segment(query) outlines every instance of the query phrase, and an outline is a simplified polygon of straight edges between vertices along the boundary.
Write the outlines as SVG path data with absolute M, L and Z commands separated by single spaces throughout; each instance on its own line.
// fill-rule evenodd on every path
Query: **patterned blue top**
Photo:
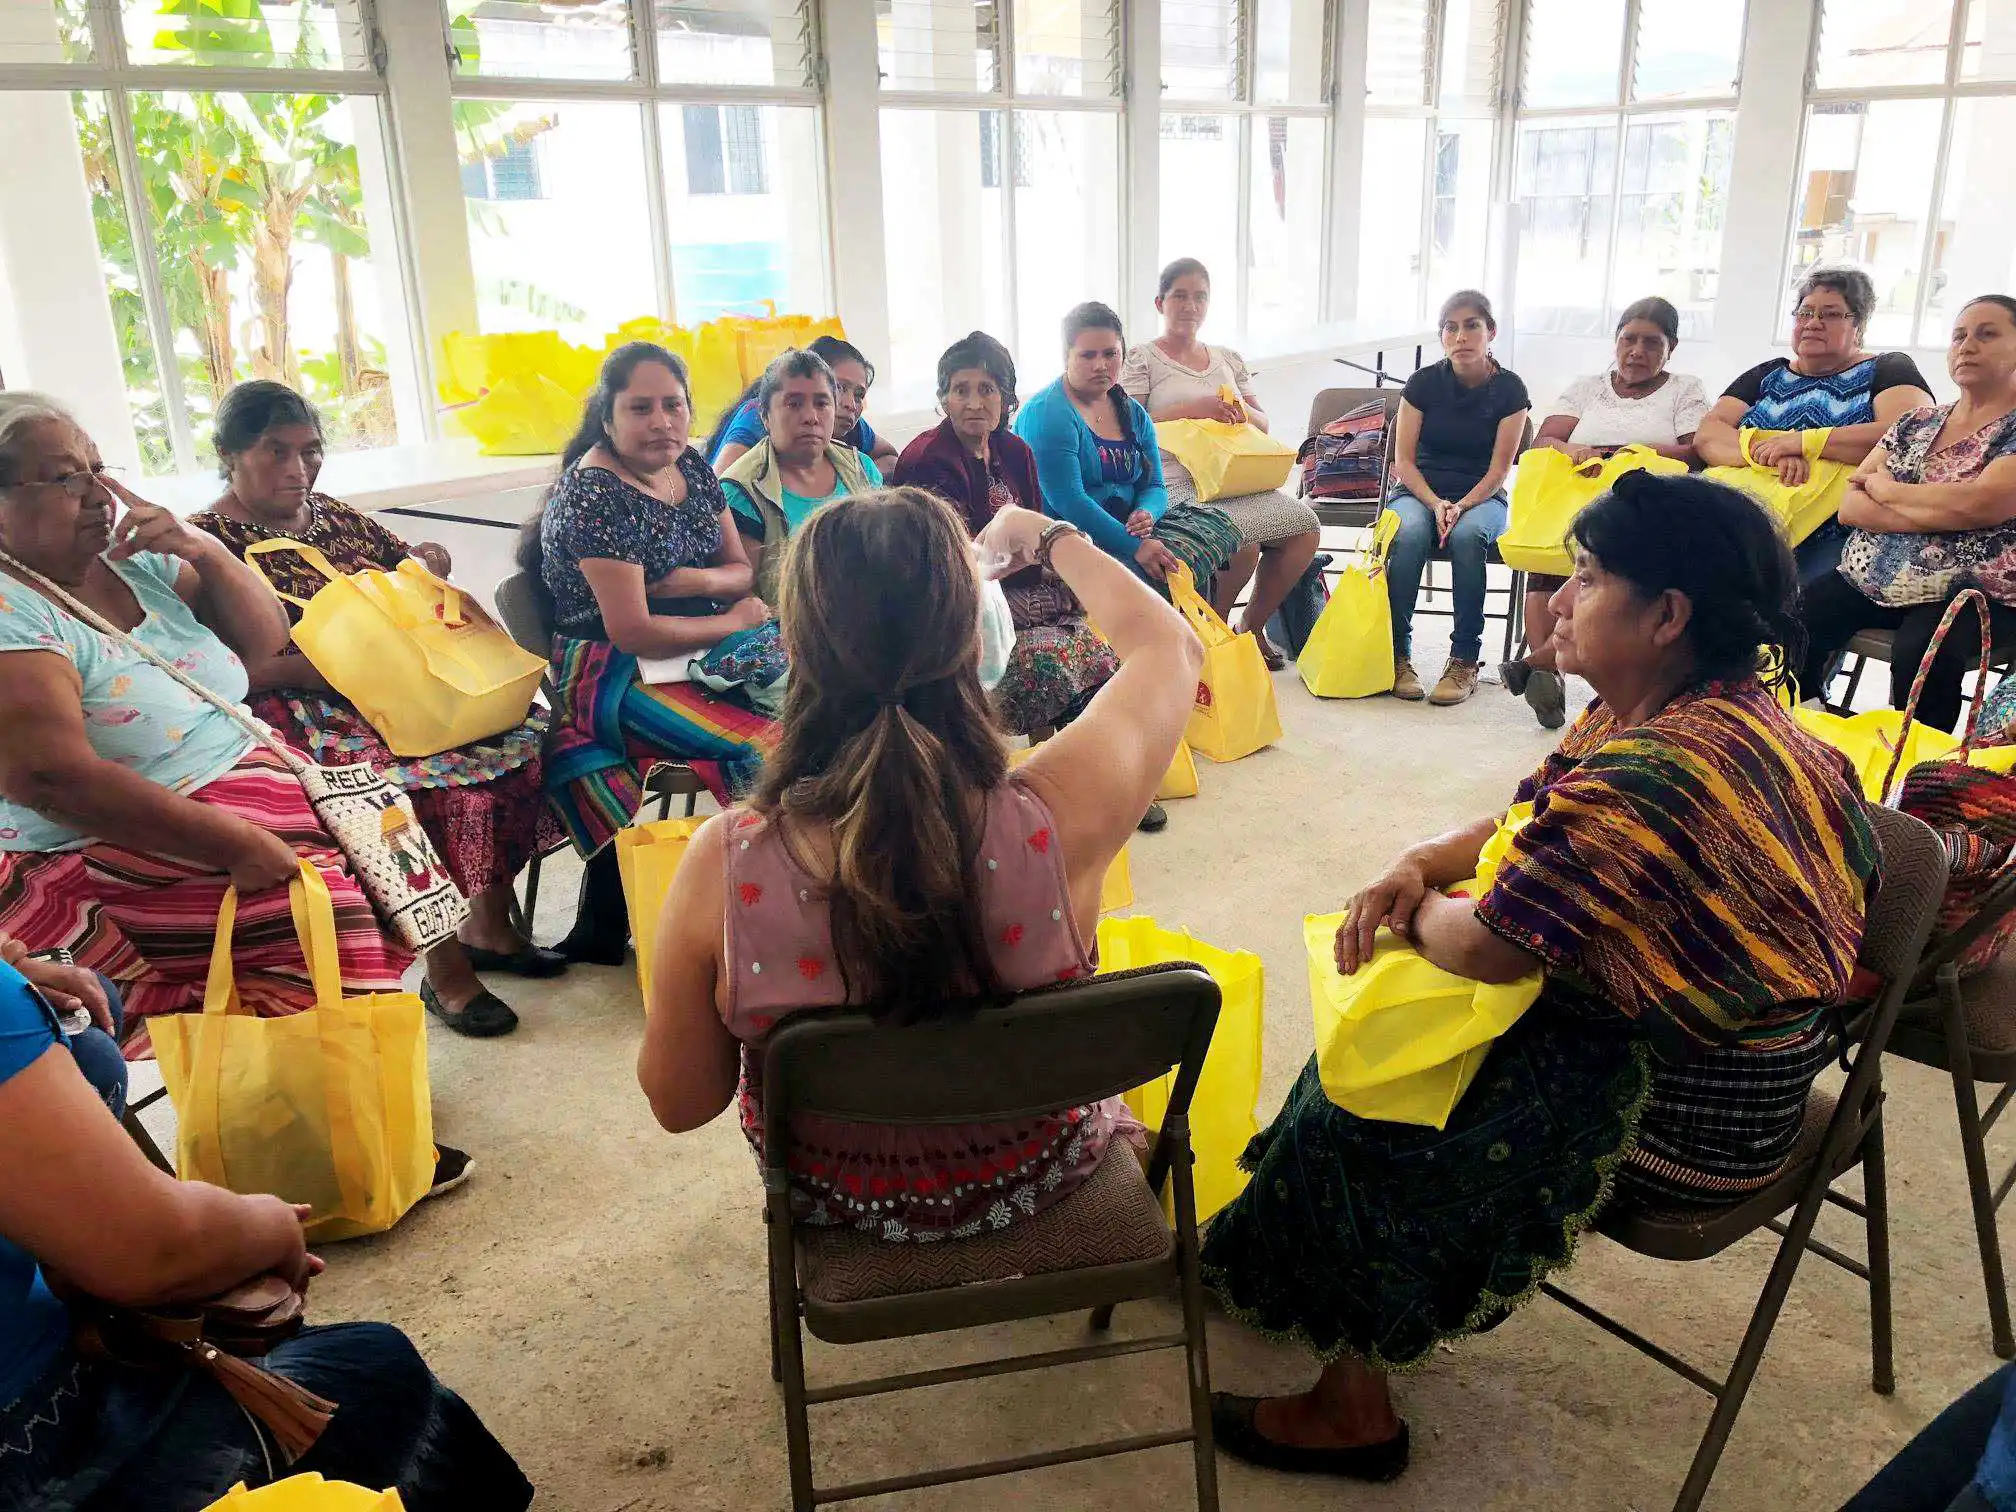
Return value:
M 1145 461 L 1141 445 L 1131 437 L 1123 440 L 1096 438 L 1103 481 L 1110 483 L 1132 483 L 1141 477 Z
M 579 565 L 583 559 L 607 559 L 639 565 L 648 585 L 679 568 L 708 565 L 721 548 L 721 512 L 728 506 L 719 482 L 697 451 L 689 447 L 676 462 L 686 485 L 686 499 L 673 505 L 651 495 L 605 467 L 577 465 L 561 479 L 545 506 L 540 525 L 542 577 L 554 607 L 554 624 L 558 632 L 580 639 L 606 639 L 597 599 Z
M 1928 392 L 1930 387 L 1912 359 L 1905 353 L 1887 353 L 1869 357 L 1839 372 L 1824 376 L 1805 376 L 1791 371 L 1788 358 L 1778 357 L 1742 373 L 1725 391 L 1725 396 L 1742 400 L 1750 408 L 1741 425 L 1760 430 L 1829 429 L 1875 421 L 1874 397 L 1892 387 L 1909 386 Z
M 0 1237 L 0 1408 L 15 1402 L 41 1377 L 58 1355 L 69 1334 L 67 1311 L 48 1289 L 34 1257 L 10 1241 Z M 49 1007 L 14 968 L 0 963 L 0 1084 L 15 1077 L 63 1039 Z

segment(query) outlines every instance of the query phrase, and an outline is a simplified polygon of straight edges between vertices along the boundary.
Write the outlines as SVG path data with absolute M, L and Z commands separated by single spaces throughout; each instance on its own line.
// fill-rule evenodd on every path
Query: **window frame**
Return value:
M 1821 88 L 1818 83 L 1826 0 L 1817 0 L 1805 72 L 1793 195 L 1781 261 L 1781 290 L 1789 293 L 1795 268 L 1798 206 L 1804 193 L 1803 175 L 1816 106 L 1846 103 L 1866 105 L 1899 101 L 1938 101 L 1942 107 L 1937 151 L 1915 266 L 1923 271 L 1916 281 L 1906 351 L 1945 346 L 1944 338 L 1927 343 L 1924 322 L 1933 282 L 1930 275 L 1946 193 L 1955 126 L 1961 102 L 1970 99 L 2016 99 L 2016 79 L 1968 80 L 1962 77 L 1970 0 L 1953 0 L 1943 80 L 1935 83 Z M 1790 340 L 1790 310 L 1781 296 L 1773 322 L 1773 339 L 1782 344 Z

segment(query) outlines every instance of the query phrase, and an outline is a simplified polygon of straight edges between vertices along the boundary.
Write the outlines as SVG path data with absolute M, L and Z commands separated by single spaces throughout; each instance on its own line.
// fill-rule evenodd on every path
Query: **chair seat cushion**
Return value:
M 852 1228 L 800 1228 L 797 1235 L 799 1281 L 808 1302 L 833 1305 L 954 1288 L 976 1283 L 1110 1265 L 1165 1260 L 1173 1253 L 1174 1238 L 1130 1145 L 1114 1138 L 1098 1168 L 1083 1186 L 1036 1216 L 975 1237 L 924 1242 L 892 1242 Z

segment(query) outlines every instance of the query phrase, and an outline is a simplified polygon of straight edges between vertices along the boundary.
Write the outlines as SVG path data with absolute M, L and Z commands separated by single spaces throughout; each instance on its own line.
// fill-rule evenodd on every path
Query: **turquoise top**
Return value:
M 71 1333 L 66 1309 L 50 1292 L 34 1257 L 5 1237 L 0 1237 L 0 1409 L 12 1404 L 33 1386 L 55 1360 Z M 0 1084 L 6 1083 L 63 1041 L 50 1008 L 13 967 L 0 963 Z
M 1110 393 L 1129 430 L 1129 439 L 1114 442 L 1100 437 L 1082 420 L 1060 378 L 1023 403 L 1012 427 L 1033 451 L 1046 512 L 1077 525 L 1108 553 L 1139 572 L 1135 558 L 1140 542 L 1126 530 L 1125 520 L 1137 509 L 1159 521 L 1169 506 L 1154 425 L 1145 409 L 1116 386 Z
M 815 498 L 797 494 L 787 489 L 781 490 L 781 503 L 787 526 L 787 534 L 793 533 L 818 508 L 846 495 L 848 490 L 836 473 L 836 487 L 829 495 Z M 738 525 L 749 536 L 761 538 L 766 528 L 757 505 L 740 483 L 723 478 L 721 487 Z M 859 458 L 870 487 L 882 487 L 884 480 L 874 459 L 864 451 Z
M 0 576 L 0 652 L 50 652 L 70 660 L 80 677 L 85 732 L 95 754 L 176 792 L 187 793 L 230 770 L 254 743 L 251 734 L 125 645 L 110 640 L 17 579 Z M 106 561 L 134 592 L 145 618 L 130 634 L 227 702 L 242 703 L 248 692 L 248 675 L 238 656 L 198 619 L 172 586 L 184 563 L 172 556 L 144 552 L 122 562 Z M 0 851 L 45 852 L 80 848 L 93 838 L 43 817 L 30 809 L 0 798 Z

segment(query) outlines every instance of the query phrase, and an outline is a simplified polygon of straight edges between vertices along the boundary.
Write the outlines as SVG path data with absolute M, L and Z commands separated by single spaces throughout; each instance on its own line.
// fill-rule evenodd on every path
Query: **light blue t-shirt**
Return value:
M 15 1402 L 40 1378 L 59 1354 L 70 1332 L 66 1308 L 50 1292 L 32 1255 L 0 1236 L 0 1408 Z M 13 967 L 0 962 L 0 1085 L 12 1079 L 61 1041 L 60 1030 L 49 1008 Z
M 836 488 L 826 496 L 814 498 L 783 489 L 781 497 L 787 535 L 793 533 L 818 508 L 846 495 L 848 490 L 836 475 Z M 765 529 L 762 515 L 756 503 L 739 483 L 723 479 L 722 489 L 737 523 L 750 536 L 760 538 Z M 872 488 L 882 486 L 884 480 L 873 458 L 863 453 L 861 462 L 867 484 Z
M 85 731 L 95 754 L 175 791 L 188 793 L 232 768 L 254 742 L 248 732 L 126 646 L 104 636 L 17 579 L 0 576 L 0 652 L 53 652 L 71 661 L 81 678 Z M 236 654 L 197 619 L 172 586 L 183 564 L 173 556 L 144 553 L 111 565 L 133 591 L 146 617 L 130 634 L 226 701 L 242 704 L 249 688 L 246 670 Z M 32 810 L 0 798 L 0 851 L 46 852 L 78 848 L 94 838 L 40 816 Z

